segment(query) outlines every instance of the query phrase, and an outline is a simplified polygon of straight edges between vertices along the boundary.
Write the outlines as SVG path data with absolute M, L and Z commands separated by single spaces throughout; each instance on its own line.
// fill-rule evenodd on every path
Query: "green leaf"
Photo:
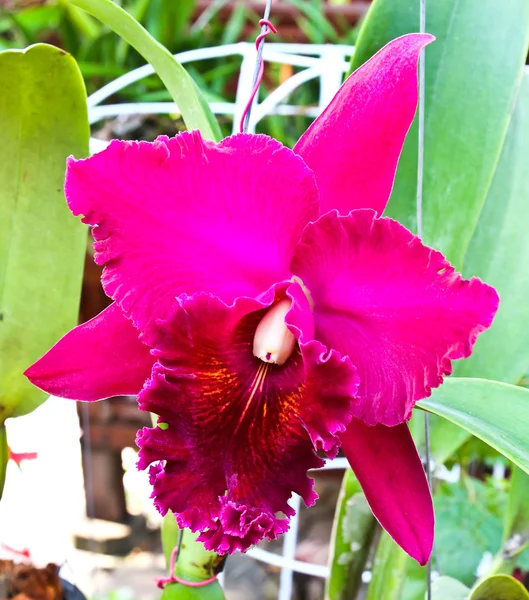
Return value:
M 489 578 L 477 585 L 469 595 L 468 600 L 529 600 L 529 594 L 522 584 L 512 577 L 505 575 L 497 575 Z
M 408 563 L 408 556 L 391 538 L 385 531 L 383 531 L 373 560 L 372 577 L 368 587 L 366 600 L 400 600 Z
M 447 576 L 442 576 L 432 582 L 432 600 L 468 600 L 470 589 L 457 580 Z
M 529 152 L 529 73 L 524 74 L 513 115 L 497 169 L 475 232 L 465 258 L 464 274 L 478 276 L 498 290 L 501 300 L 499 310 L 492 327 L 479 337 L 471 357 L 455 364 L 455 373 L 459 376 L 479 377 L 517 383 L 529 365 L 529 329 L 526 325 L 529 319 L 529 268 L 529 237 L 527 233 L 529 226 L 529 181 L 527 163 Z
M 362 583 L 361 577 L 370 551 L 371 544 L 376 527 L 376 521 L 363 494 L 358 481 L 351 470 L 347 469 L 345 473 L 337 505 L 331 540 L 331 553 L 329 558 L 330 570 L 330 576 L 326 583 L 325 600 L 348 600 L 355 597 Z
M 460 269 L 499 158 L 520 80 L 529 42 L 529 3 L 525 0 L 514 0 L 500 6 L 496 0 L 445 0 L 428 4 L 426 30 L 438 38 L 426 51 L 424 203 L 423 216 L 424 241 L 443 252 L 456 267 Z M 415 0 L 374 0 L 361 31 L 351 63 L 355 69 L 390 40 L 406 33 L 419 31 L 419 3 Z M 387 213 L 411 229 L 416 229 L 415 212 L 417 172 L 417 125 L 415 121 L 405 143 Z
M 455 578 L 470 587 L 474 583 L 476 570 L 485 552 L 495 553 L 501 544 L 502 530 L 501 518 L 486 506 L 480 486 L 486 487 L 483 483 L 466 478 L 465 484 L 444 484 L 434 498 L 436 521 L 435 539 L 440 568 L 444 574 Z
M 513 467 L 508 498 L 507 508 L 505 512 L 502 546 L 497 553 L 488 571 L 488 575 L 504 573 L 511 574 L 516 566 L 522 566 L 526 559 L 528 553 L 522 554 L 529 545 L 529 505 L 527 501 L 529 494 L 529 475 L 517 467 Z
M 48 396 L 31 385 L 21 373 L 51 347 L 63 334 L 76 325 L 87 236 L 86 228 L 72 216 L 66 205 L 63 190 L 66 157 L 72 154 L 81 158 L 88 154 L 89 131 L 84 84 L 74 59 L 67 53 L 53 46 L 39 44 L 22 51 L 11 50 L 0 53 L 0 180 L 2 184 L 0 191 L 0 424 L 5 418 L 28 413 L 44 401 Z
M 529 540 L 529 475 L 525 472 L 518 468 L 514 467 L 512 473 L 510 483 L 511 485 L 505 519 L 503 537 L 503 543 L 507 542 L 515 535 L 520 537 L 520 544 L 525 543 Z
M 82 8 L 108 26 L 117 34 L 133 47 L 150 63 L 165 85 L 178 106 L 186 125 L 190 129 L 199 129 L 204 138 L 218 141 L 222 136 L 216 119 L 195 83 L 179 62 L 173 57 L 169 51 L 155 40 L 142 25 L 124 10 L 110 0 L 68 0 L 74 5 Z
M 472 436 L 469 432 L 451 423 L 445 419 L 430 414 L 429 424 L 430 430 L 430 454 L 433 461 L 438 464 L 442 464 L 456 452 Z M 413 417 L 409 423 L 411 431 L 420 454 L 424 454 L 424 414 L 420 411 L 414 411 Z
M 529 427 L 529 389 L 488 380 L 467 378 L 448 378 L 443 385 L 433 391 L 431 397 L 417 403 L 417 407 L 443 417 L 465 429 L 497 450 L 525 471 L 529 473 L 529 438 L 527 434 Z

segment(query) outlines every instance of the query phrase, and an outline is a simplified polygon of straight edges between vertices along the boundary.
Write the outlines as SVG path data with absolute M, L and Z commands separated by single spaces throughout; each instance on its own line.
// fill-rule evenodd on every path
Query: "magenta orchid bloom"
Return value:
M 378 520 L 400 546 L 423 565 L 428 559 L 433 543 L 434 513 L 423 468 L 406 423 L 417 400 L 427 397 L 451 370 L 451 360 L 468 357 L 478 334 L 490 326 L 499 302 L 495 290 L 477 279 L 463 280 L 446 259 L 395 221 L 380 216 L 390 195 L 398 158 L 417 105 L 417 62 L 421 49 L 433 39 L 428 35 L 411 34 L 392 41 L 348 79 L 325 112 L 314 122 L 292 151 L 267 136 L 240 134 L 216 143 L 204 141 L 197 131 L 148 142 L 112 142 L 107 150 L 85 160 L 68 162 L 66 193 L 70 210 L 93 228 L 97 263 L 105 266 L 102 283 L 114 303 L 92 320 L 72 330 L 26 373 L 32 382 L 53 395 L 88 401 L 124 394 L 139 394 L 139 408 L 160 415 L 160 426 L 139 431 L 140 469 L 149 467 L 155 504 L 162 513 L 172 509 L 180 526 L 200 531 L 205 547 L 226 554 L 285 532 L 293 511 L 286 501 L 296 491 L 309 506 L 317 499 L 307 470 L 323 465 L 322 454 L 333 458 L 341 445 Z

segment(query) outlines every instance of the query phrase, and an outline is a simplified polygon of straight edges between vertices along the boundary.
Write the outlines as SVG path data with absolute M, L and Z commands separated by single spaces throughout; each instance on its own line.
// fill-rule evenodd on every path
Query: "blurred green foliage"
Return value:
M 146 63 L 141 56 L 107 27 L 66 0 L 0 0 L 0 31 L 0 49 L 25 47 L 38 42 L 47 42 L 58 46 L 70 53 L 76 58 L 90 94 L 115 78 Z M 198 12 L 196 0 L 114 0 L 139 21 L 160 43 L 173 53 L 243 41 L 255 41 L 260 16 L 243 2 L 237 3 L 226 20 L 223 9 L 229 0 L 212 0 L 207 8 Z M 358 27 L 348 27 L 345 19 L 338 19 L 340 27 L 336 27 L 324 16 L 322 0 L 288 0 L 297 16 L 297 25 L 309 42 L 351 44 L 355 43 Z M 185 64 L 187 69 L 209 101 L 234 101 L 241 58 L 234 56 Z M 153 75 L 125 88 L 112 101 L 127 101 L 146 102 L 170 101 L 171 97 L 157 76 Z M 271 115 L 261 122 L 260 132 L 268 133 L 288 145 L 293 145 L 309 124 L 310 119 L 302 116 L 287 119 Z M 305 107 L 317 102 L 319 90 L 316 82 L 310 82 L 292 94 L 293 101 Z M 263 96 L 277 87 L 284 76 L 279 65 L 271 65 L 266 72 L 261 92 Z M 231 123 L 220 121 L 225 135 L 231 133 Z M 287 41 L 279 33 L 276 41 Z M 158 130 L 154 134 L 166 132 Z

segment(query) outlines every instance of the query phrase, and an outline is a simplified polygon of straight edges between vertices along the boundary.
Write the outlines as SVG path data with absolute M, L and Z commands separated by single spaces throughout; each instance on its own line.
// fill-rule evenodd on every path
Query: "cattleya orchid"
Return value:
M 93 228 L 96 263 L 104 265 L 102 284 L 114 303 L 90 321 L 72 330 L 25 373 L 36 385 L 54 395 L 86 401 L 137 393 L 140 409 L 159 415 L 159 425 L 138 432 L 139 468 L 149 468 L 155 503 L 162 514 L 172 509 L 180 526 L 200 532 L 206 548 L 227 554 L 286 532 L 293 511 L 287 501 L 294 491 L 310 506 L 317 498 L 307 471 L 343 449 L 379 522 L 408 553 L 424 565 L 432 551 L 434 520 L 431 496 L 421 462 L 407 426 L 415 402 L 429 395 L 451 371 L 451 360 L 468 357 L 478 334 L 490 326 L 499 302 L 495 290 L 477 279 L 463 280 L 445 258 L 392 219 L 381 216 L 390 194 L 399 155 L 417 106 L 417 58 L 432 36 L 412 33 L 390 43 L 347 79 L 325 112 L 309 128 L 292 151 L 264 135 L 239 134 L 215 143 L 203 140 L 199 132 L 182 133 L 173 138 L 160 137 L 154 143 L 113 141 L 108 149 L 85 160 L 68 160 L 66 191 L 69 208 Z

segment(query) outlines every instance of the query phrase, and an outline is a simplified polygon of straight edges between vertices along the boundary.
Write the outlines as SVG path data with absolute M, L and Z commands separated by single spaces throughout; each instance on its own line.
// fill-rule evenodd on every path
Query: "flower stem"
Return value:
M 205 549 L 202 543 L 195 540 L 200 533 L 194 533 L 187 529 L 182 530 L 178 528 L 173 514 L 169 511 L 164 519 L 162 526 L 162 544 L 167 566 L 169 566 L 171 555 L 175 547 L 179 545 L 180 549 L 176 566 L 176 575 L 184 579 L 195 582 L 208 580 L 216 574 L 221 572 L 226 558 Z

